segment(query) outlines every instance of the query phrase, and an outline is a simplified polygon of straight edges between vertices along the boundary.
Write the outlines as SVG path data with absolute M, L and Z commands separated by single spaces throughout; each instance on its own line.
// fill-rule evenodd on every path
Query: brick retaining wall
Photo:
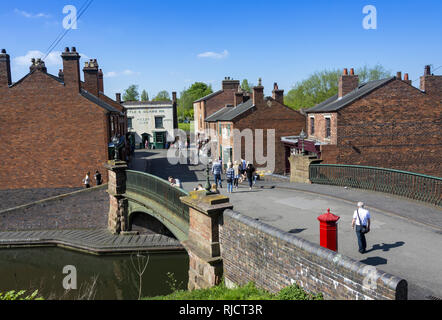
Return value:
M 289 285 L 296 283 L 310 293 L 323 293 L 325 299 L 347 300 L 374 299 L 378 300 L 407 299 L 407 281 L 386 273 L 319 246 L 315 244 L 230 210 L 225 210 L 220 229 L 221 254 L 223 259 L 225 282 L 242 285 L 253 280 L 257 286 L 272 292 L 276 292 Z M 376 285 L 369 287 L 364 285 L 367 281 L 367 274 L 371 274 L 371 279 L 377 279 Z
M 85 189 L 71 193 L 57 196 L 18 207 L 0 211 L 0 232 L 13 231 L 52 230 L 58 230 L 81 229 L 85 230 L 96 229 L 105 229 L 107 225 L 107 217 L 109 209 L 109 196 L 106 191 L 107 184 L 102 186 L 89 189 Z

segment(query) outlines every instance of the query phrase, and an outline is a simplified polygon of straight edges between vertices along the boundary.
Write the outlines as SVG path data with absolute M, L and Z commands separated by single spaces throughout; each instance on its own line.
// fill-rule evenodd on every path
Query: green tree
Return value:
M 169 93 L 167 91 L 163 90 L 162 92 L 161 90 L 153 100 L 154 101 L 166 101 L 171 100 L 170 97 Z
M 211 86 L 201 82 L 195 82 L 190 88 L 182 90 L 178 104 L 178 113 L 180 120 L 189 119 L 193 119 L 194 115 L 193 106 L 194 101 L 199 99 L 212 93 L 213 91 Z
M 148 94 L 146 90 L 143 90 L 141 94 L 141 101 L 149 101 L 149 99 Z
M 339 79 L 342 73 L 338 68 L 337 70 L 327 70 L 316 72 L 306 79 L 296 84 L 287 94 L 285 98 L 285 104 L 294 109 L 309 108 L 314 106 L 337 94 Z M 365 66 L 356 70 L 355 72 L 359 77 L 360 84 L 369 81 L 382 79 L 391 76 L 390 72 L 380 65 L 376 65 L 372 67 Z
M 246 92 L 252 93 L 253 84 L 249 84 L 249 81 L 246 79 L 244 79 L 241 84 L 241 89 Z
M 126 89 L 123 96 L 123 100 L 126 101 L 139 101 L 139 97 L 138 86 L 136 85 L 132 85 L 127 89 Z

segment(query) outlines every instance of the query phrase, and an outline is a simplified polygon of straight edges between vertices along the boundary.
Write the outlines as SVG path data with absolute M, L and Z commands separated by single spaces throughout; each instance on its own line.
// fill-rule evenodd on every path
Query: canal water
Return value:
M 140 267 L 144 268 L 147 257 L 149 258 L 146 269 L 142 277 L 142 297 L 149 297 L 168 294 L 172 292 L 172 288 L 177 286 L 181 289 L 187 289 L 189 261 L 187 253 L 159 253 L 151 254 L 143 253 L 143 257 L 136 257 L 136 255 L 104 256 L 95 256 L 58 248 L 27 248 L 25 249 L 0 249 L 0 293 L 12 290 L 26 290 L 33 291 L 38 289 L 40 294 L 46 299 L 62 300 L 67 299 L 71 300 L 84 299 L 91 296 L 96 300 L 131 300 L 138 299 L 139 293 L 139 277 L 136 270 Z M 63 275 L 64 266 L 74 266 L 77 274 L 77 290 L 66 291 L 63 286 L 63 279 L 74 274 L 70 272 Z M 96 278 L 96 289 L 91 291 L 90 288 L 93 283 Z

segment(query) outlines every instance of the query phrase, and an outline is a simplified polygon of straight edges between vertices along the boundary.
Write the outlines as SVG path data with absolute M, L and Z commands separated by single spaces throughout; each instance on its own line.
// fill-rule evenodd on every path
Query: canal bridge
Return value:
M 218 195 L 207 195 L 203 192 L 188 192 L 170 186 L 168 182 L 153 175 L 127 169 L 126 163 L 120 162 L 108 163 L 109 175 L 109 192 L 111 199 L 109 218 L 109 229 L 115 233 L 130 233 L 134 215 L 144 213 L 157 219 L 166 226 L 185 247 L 190 256 L 189 289 L 211 286 L 219 282 L 223 273 L 225 275 L 232 263 L 229 259 L 236 263 L 252 253 L 246 252 L 239 256 L 221 257 L 221 251 L 233 253 L 240 250 L 241 239 L 237 239 L 238 249 L 229 250 L 229 241 L 225 239 L 226 227 L 222 222 L 228 217 L 236 217 L 232 210 L 232 205 L 229 198 Z M 311 164 L 309 173 L 312 180 L 319 184 L 339 185 L 386 192 L 428 203 L 436 207 L 440 206 L 441 179 L 385 169 L 353 166 L 336 166 Z M 360 293 L 352 298 L 404 298 L 404 281 L 378 270 L 385 279 L 397 279 L 393 282 L 385 280 L 384 283 L 393 294 L 381 296 L 374 294 L 365 296 Z M 344 265 L 360 271 L 361 275 L 367 265 L 356 261 L 345 261 Z M 320 255 L 321 250 L 329 250 L 315 247 L 314 256 L 318 255 L 322 262 L 326 263 L 329 252 Z M 257 231 L 267 230 L 265 226 L 255 226 L 255 222 L 249 221 Z M 339 254 L 333 258 L 334 263 L 344 258 Z M 338 293 L 332 292 L 328 298 L 336 298 Z M 346 271 L 339 268 L 333 272 L 338 274 Z M 282 231 L 271 230 L 272 237 Z M 242 210 L 245 214 L 253 216 L 254 212 L 250 212 Z M 286 241 L 287 232 L 283 232 L 282 238 Z M 240 196 L 247 202 L 247 194 Z M 273 251 L 279 248 L 262 248 Z M 260 277 L 256 275 L 250 280 L 255 280 Z M 247 233 L 242 239 L 247 242 Z M 425 185 L 418 187 L 417 182 Z M 374 262 L 367 258 L 367 263 Z M 252 254 L 260 255 L 259 251 Z M 235 271 L 240 267 L 235 266 Z

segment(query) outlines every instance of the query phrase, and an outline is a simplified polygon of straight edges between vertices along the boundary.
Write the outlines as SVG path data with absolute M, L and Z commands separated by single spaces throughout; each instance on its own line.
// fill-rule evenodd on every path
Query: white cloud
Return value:
M 26 55 L 17 57 L 12 60 L 14 64 L 19 67 L 30 67 L 32 58 L 38 59 L 38 58 L 42 59 L 45 55 L 44 53 L 38 50 L 31 50 L 26 53 Z M 48 55 L 44 60 L 46 67 L 61 67 L 63 65 L 61 56 L 62 52 L 58 51 L 51 51 Z M 80 53 L 81 58 L 89 61 L 89 57 Z
M 138 75 L 141 73 L 133 71 L 128 69 L 125 70 L 121 72 L 112 71 L 105 73 L 105 75 L 104 76 L 108 78 L 113 78 L 121 76 L 129 76 Z
M 16 9 L 13 11 L 17 14 L 22 16 L 26 18 L 49 18 L 52 17 L 48 14 L 43 13 L 39 13 L 35 14 L 24 11 L 22 10 Z
M 30 50 L 32 51 L 28 51 L 26 55 L 17 57 L 13 59 L 13 62 L 18 66 L 30 66 L 32 57 L 33 58 L 38 59 L 38 58 L 42 59 L 45 55 L 44 53 L 38 50 Z M 54 66 L 58 66 L 62 65 L 61 52 L 54 51 L 50 53 L 49 54 L 44 61 L 46 66 L 49 67 Z
M 198 53 L 198 58 L 202 58 L 219 59 L 224 59 L 228 57 L 229 56 L 229 52 L 226 50 L 225 49 L 222 53 L 210 52 L 206 52 L 199 54 Z

